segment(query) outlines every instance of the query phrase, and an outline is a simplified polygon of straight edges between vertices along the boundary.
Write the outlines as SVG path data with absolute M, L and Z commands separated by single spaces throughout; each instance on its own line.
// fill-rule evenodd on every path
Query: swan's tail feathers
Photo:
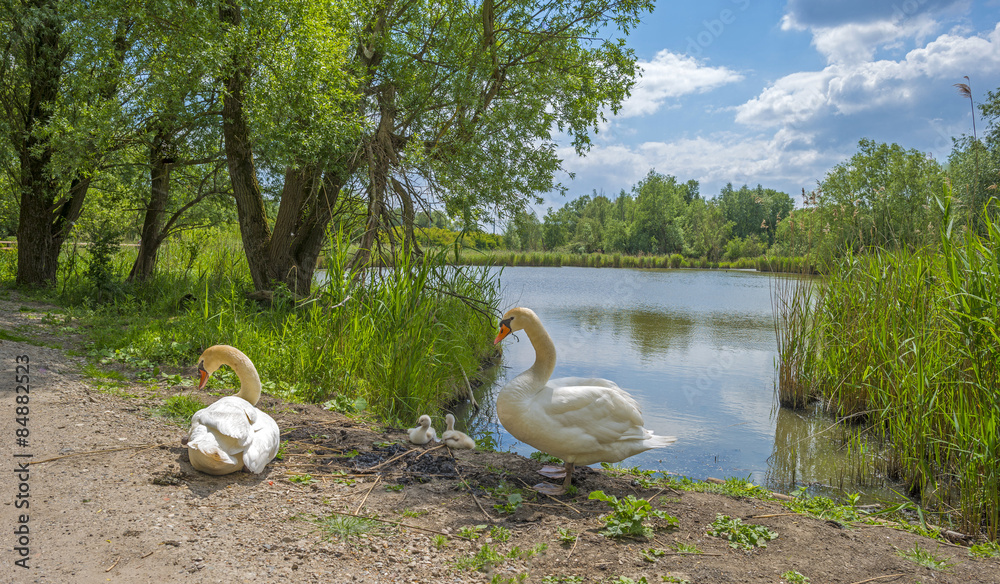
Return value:
M 646 439 L 645 444 L 650 448 L 655 448 L 664 447 L 676 442 L 677 438 L 673 436 L 662 436 L 653 434 Z

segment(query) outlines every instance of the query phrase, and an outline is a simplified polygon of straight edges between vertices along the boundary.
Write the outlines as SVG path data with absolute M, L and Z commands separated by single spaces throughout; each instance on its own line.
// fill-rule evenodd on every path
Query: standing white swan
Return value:
M 465 433 L 454 429 L 455 417 L 450 413 L 445 415 L 446 421 L 446 430 L 441 437 L 442 442 L 452 449 L 475 449 L 476 445 L 475 441 Z
M 221 398 L 193 415 L 187 445 L 191 464 L 195 469 L 209 474 L 222 475 L 236 472 L 245 466 L 248 471 L 259 474 L 277 454 L 280 440 L 280 431 L 275 421 L 268 415 L 255 407 L 261 393 L 261 382 L 255 367 L 248 357 L 239 350 L 227 345 L 216 345 L 206 349 L 199 359 L 199 390 L 204 387 L 209 377 L 222 365 L 229 365 L 240 379 L 241 387 L 238 394 Z
M 431 418 L 427 415 L 421 415 L 418 419 L 418 426 L 408 430 L 408 436 L 410 441 L 417 445 L 422 445 L 436 440 L 436 432 L 431 425 Z
M 643 419 L 637 401 L 611 381 L 597 378 L 571 378 L 549 379 L 555 367 L 556 354 L 553 342 L 535 313 L 530 309 L 518 307 L 507 311 L 500 323 L 500 330 L 493 344 L 498 343 L 513 331 L 524 330 L 536 352 L 536 360 L 532 366 L 509 382 L 500 392 L 497 399 L 497 414 L 500 422 L 513 437 L 541 451 L 560 458 L 565 462 L 564 468 L 552 467 L 543 468 L 541 473 L 552 478 L 565 478 L 562 486 L 543 483 L 535 486 L 536 490 L 548 494 L 563 494 L 571 484 L 575 464 L 587 465 L 599 462 L 616 462 L 650 449 L 666 446 L 676 441 L 674 436 L 659 436 L 643 427 Z

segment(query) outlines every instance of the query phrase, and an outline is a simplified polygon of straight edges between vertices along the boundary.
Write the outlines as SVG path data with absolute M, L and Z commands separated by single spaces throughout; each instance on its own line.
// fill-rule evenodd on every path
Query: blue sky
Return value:
M 927 0 L 715 0 L 688 2 L 659 0 L 656 9 L 628 38 L 645 72 L 621 112 L 602 125 L 587 156 L 580 159 L 569 146 L 560 150 L 567 170 L 576 174 L 574 180 L 562 179 L 569 188 L 568 197 L 548 196 L 540 210 L 596 190 L 614 198 L 621 189 L 629 190 L 651 170 L 700 182 L 703 196 L 714 197 L 726 183 L 761 185 L 787 192 L 798 201 L 802 189 L 812 190 L 831 167 L 853 156 L 862 137 L 923 151 L 944 163 L 951 148 L 951 137 L 972 133 L 972 110 L 953 85 L 968 75 L 977 105 L 989 90 L 1000 89 L 1000 0 L 969 1 Z

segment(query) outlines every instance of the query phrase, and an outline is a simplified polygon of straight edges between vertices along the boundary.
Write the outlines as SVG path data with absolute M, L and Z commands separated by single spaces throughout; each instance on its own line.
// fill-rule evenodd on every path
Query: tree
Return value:
M 323 52 L 325 71 L 350 71 L 351 79 L 331 80 L 324 86 L 345 89 L 323 114 L 347 121 L 339 134 L 324 134 L 315 156 L 283 156 L 285 170 L 278 215 L 272 232 L 262 208 L 255 151 L 262 146 L 251 111 L 242 105 L 247 100 L 273 102 L 260 82 L 258 59 L 271 60 L 287 52 L 268 45 L 266 56 L 238 39 L 260 37 L 256 30 L 269 24 L 258 16 L 271 5 L 226 0 L 219 15 L 230 28 L 233 64 L 228 70 L 224 108 L 226 147 L 245 247 L 256 287 L 262 289 L 281 281 L 302 292 L 308 283 L 323 232 L 345 187 L 366 200 L 365 222 L 356 259 L 361 264 L 380 249 L 383 238 L 395 248 L 392 208 L 403 208 L 403 249 L 413 251 L 412 226 L 416 210 L 441 201 L 449 214 L 477 221 L 486 213 L 514 214 L 533 194 L 562 188 L 552 178 L 559 167 L 553 127 L 566 132 L 579 152 L 584 152 L 604 108 L 616 111 L 635 80 L 635 57 L 616 32 L 626 33 L 652 5 L 649 0 L 587 0 L 580 3 L 517 1 L 388 2 L 371 7 L 301 1 L 295 5 L 341 11 L 303 30 L 301 41 L 320 28 L 330 29 L 318 38 L 337 46 Z M 319 118 L 313 112 L 296 110 L 292 116 L 307 137 L 315 132 L 304 124 Z M 333 40 L 346 30 L 350 41 Z M 357 134 L 350 132 L 354 120 L 360 123 Z
M 861 139 L 857 153 L 847 161 L 834 167 L 820 184 L 818 199 L 821 214 L 835 249 L 860 251 L 868 248 L 911 249 L 937 241 L 937 206 L 933 201 L 943 193 L 944 174 L 939 164 L 925 154 L 915 150 L 905 150 L 897 144 L 877 143 L 868 139 Z
M 680 223 L 685 207 L 684 198 L 686 190 L 684 186 L 678 184 L 675 177 L 650 171 L 648 175 L 633 188 L 636 195 L 635 223 L 632 232 L 633 248 L 639 251 L 663 254 L 680 252 L 684 246 L 684 234 Z

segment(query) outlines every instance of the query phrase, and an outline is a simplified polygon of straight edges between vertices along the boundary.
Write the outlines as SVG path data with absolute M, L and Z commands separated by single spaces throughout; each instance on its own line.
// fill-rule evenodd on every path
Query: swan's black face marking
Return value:
M 198 366 L 199 374 L 199 384 L 197 389 L 199 390 L 203 389 L 209 377 L 208 371 L 204 368 L 204 361 L 200 361 Z
M 510 317 L 500 321 L 499 332 L 496 338 L 495 337 L 494 345 L 498 344 L 501 340 L 511 333 L 511 323 L 514 317 Z

